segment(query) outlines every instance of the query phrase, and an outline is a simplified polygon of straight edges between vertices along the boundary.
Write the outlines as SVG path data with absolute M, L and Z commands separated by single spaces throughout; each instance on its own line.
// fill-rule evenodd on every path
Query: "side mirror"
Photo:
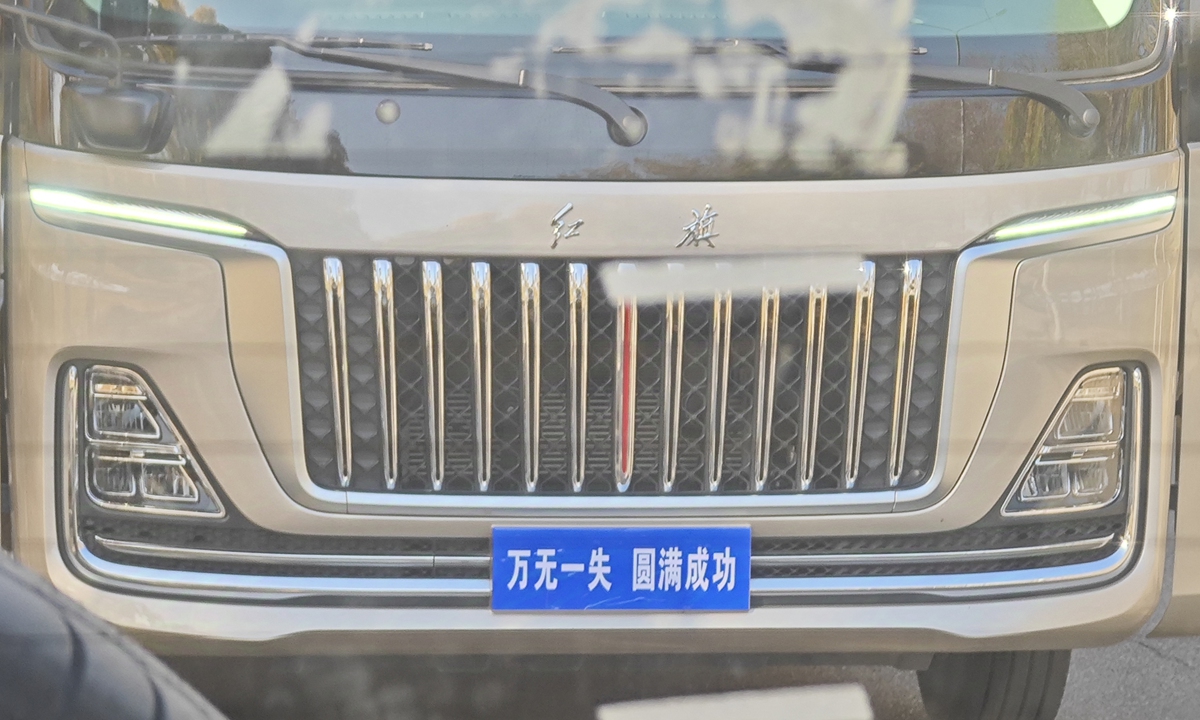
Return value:
M 95 150 L 128 154 L 153 154 L 162 150 L 170 135 L 173 123 L 172 98 L 168 93 L 129 86 L 115 87 L 70 83 L 63 90 L 64 109 L 77 139 L 85 146 Z

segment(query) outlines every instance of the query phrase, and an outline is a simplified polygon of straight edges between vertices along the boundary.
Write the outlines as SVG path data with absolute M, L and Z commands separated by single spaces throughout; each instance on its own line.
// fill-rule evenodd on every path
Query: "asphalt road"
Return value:
M 924 720 L 914 673 L 879 667 L 827 667 L 783 666 L 704 670 L 680 665 L 653 668 L 613 665 L 583 669 L 550 666 L 521 669 L 441 667 L 415 661 L 301 658 L 284 661 L 226 660 L 217 665 L 178 661 L 173 663 L 235 720 L 515 720 L 591 720 L 597 704 L 627 699 L 857 681 L 868 689 L 877 720 Z M 1060 720 L 1193 720 L 1200 716 L 1200 639 L 1132 640 L 1111 648 L 1076 651 Z

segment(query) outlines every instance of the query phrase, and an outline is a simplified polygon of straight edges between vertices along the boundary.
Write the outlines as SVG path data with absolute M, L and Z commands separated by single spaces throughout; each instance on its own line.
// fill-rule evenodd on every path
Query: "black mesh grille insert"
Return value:
M 759 298 L 733 298 L 728 346 L 728 371 L 715 374 L 724 396 L 714 392 L 714 300 L 688 298 L 684 306 L 674 495 L 707 493 L 715 476 L 720 494 L 868 491 L 920 485 L 930 478 L 935 458 L 952 289 L 953 255 L 876 257 L 870 344 L 862 353 L 866 363 L 861 430 L 850 439 L 852 351 L 856 330 L 855 293 L 830 293 L 825 316 L 819 392 L 806 394 L 808 339 L 813 321 L 807 294 L 780 297 L 773 391 L 768 396 L 770 425 L 760 428 L 759 371 L 763 332 Z M 395 380 L 398 423 L 391 441 L 400 445 L 396 493 L 433 492 L 435 446 L 444 445 L 444 493 L 524 493 L 529 472 L 523 369 L 525 356 L 539 364 L 536 494 L 572 494 L 572 363 L 568 261 L 539 261 L 540 354 L 524 351 L 519 260 L 490 260 L 491 363 L 476 362 L 471 284 L 473 259 L 392 257 L 396 351 Z M 347 487 L 355 491 L 388 492 L 384 478 L 384 426 L 373 268 L 374 255 L 339 255 L 345 275 L 346 342 L 331 343 L 322 252 L 292 252 L 307 468 L 316 485 L 341 488 L 337 459 L 338 438 L 331 348 L 345 347 L 350 425 L 347 431 L 353 462 Z M 588 263 L 587 363 L 582 495 L 616 494 L 617 372 L 617 312 L 598 279 L 599 262 Z M 664 494 L 664 373 L 668 362 L 665 307 L 644 305 L 638 309 L 632 476 L 627 495 Z M 427 314 L 425 263 L 441 265 L 442 369 L 441 396 L 431 397 Z M 482 398 L 475 392 L 477 372 L 491 372 L 491 462 L 488 489 L 481 490 L 476 420 Z M 912 365 L 902 365 L 905 263 L 917 259 L 922 269 Z M 802 483 L 802 425 L 807 407 L 816 421 L 812 482 Z M 907 398 L 907 421 L 897 475 L 890 468 L 897 398 Z M 861 460 L 853 487 L 846 481 L 848 441 L 861 443 Z M 430 417 L 440 401 L 444 420 Z

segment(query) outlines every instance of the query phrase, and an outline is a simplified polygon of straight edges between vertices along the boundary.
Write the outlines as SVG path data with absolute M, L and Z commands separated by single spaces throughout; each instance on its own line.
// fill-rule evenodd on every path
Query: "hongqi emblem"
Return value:
M 687 246 L 699 247 L 702 242 L 711 248 L 716 248 L 712 240 L 720 235 L 713 230 L 718 213 L 713 212 L 711 205 L 706 204 L 701 212 L 692 209 L 693 221 L 683 228 L 685 236 L 677 243 L 676 248 Z
M 585 222 L 581 219 L 568 224 L 564 218 L 573 210 L 573 204 L 568 202 L 554 217 L 551 222 L 553 233 L 553 240 L 551 248 L 556 249 L 560 241 L 580 235 L 579 229 Z

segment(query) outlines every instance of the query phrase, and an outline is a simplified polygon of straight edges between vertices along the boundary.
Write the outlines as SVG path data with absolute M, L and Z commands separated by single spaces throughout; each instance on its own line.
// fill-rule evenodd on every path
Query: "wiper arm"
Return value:
M 1093 103 L 1081 92 L 1073 87 L 1047 77 L 988 68 L 934 65 L 922 63 L 911 65 L 910 77 L 977 87 L 988 87 L 1017 91 L 1046 105 L 1059 114 L 1072 134 L 1081 137 L 1090 136 L 1099 125 L 1100 113 Z M 824 73 L 837 73 L 846 64 L 835 60 L 793 59 L 784 43 L 741 38 L 692 42 L 685 52 L 691 55 L 709 55 L 744 52 L 780 58 L 789 68 Z M 618 55 L 622 47 L 621 43 L 605 43 L 587 47 L 556 47 L 551 50 L 557 54 L 589 54 Z M 926 48 L 912 47 L 912 55 L 923 55 L 928 52 Z
M 1048 106 L 1063 118 L 1069 132 L 1079 137 L 1089 137 L 1099 125 L 1101 117 L 1098 109 L 1084 94 L 1074 87 L 1052 79 L 1035 75 L 994 69 L 956 66 L 944 66 L 920 64 L 912 67 L 910 75 L 914 77 L 980 87 L 989 87 L 1018 91 Z
M 348 46 L 365 48 L 384 47 L 395 48 L 396 44 L 378 43 L 359 39 L 318 38 L 311 42 L 303 42 L 288 36 L 264 34 L 238 34 L 234 35 L 190 35 L 131 38 L 125 41 L 137 45 L 204 43 L 259 43 L 286 49 L 301 56 L 338 64 L 382 71 L 407 71 L 472 81 L 488 85 L 524 89 L 553 96 L 589 109 L 603 117 L 607 122 L 610 137 L 619 144 L 629 146 L 638 144 L 645 137 L 648 126 L 645 117 L 612 92 L 582 81 L 545 72 L 521 68 L 513 72 L 485 66 L 419 58 L 397 57 L 342 49 Z M 428 50 L 433 47 L 424 43 L 403 46 L 407 49 Z

